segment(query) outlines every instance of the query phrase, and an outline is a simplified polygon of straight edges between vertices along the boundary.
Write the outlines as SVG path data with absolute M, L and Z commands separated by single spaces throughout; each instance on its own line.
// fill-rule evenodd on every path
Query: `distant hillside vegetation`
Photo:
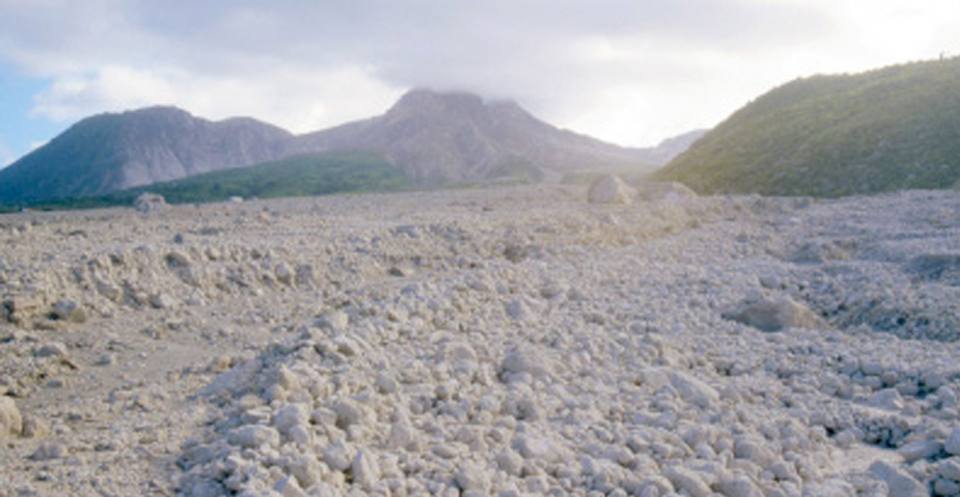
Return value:
M 247 167 L 224 170 L 194 176 L 184 179 L 144 186 L 100 196 L 55 200 L 33 205 L 32 208 L 41 210 L 90 208 L 132 205 L 137 196 L 145 192 L 159 193 L 170 203 L 202 203 L 228 200 L 232 197 L 257 198 L 294 197 L 356 192 L 395 191 L 410 188 L 410 182 L 406 175 L 376 154 L 365 152 L 340 152 L 297 156 Z M 0 206 L 0 213 L 14 208 Z
M 302 155 L 242 168 L 224 170 L 194 176 L 184 179 L 150 185 L 120 192 L 112 197 L 131 200 L 142 192 L 147 191 L 163 195 L 168 202 L 175 203 L 221 201 L 237 196 L 245 198 L 263 198 L 313 196 L 336 193 L 383 191 L 404 189 L 409 187 L 409 181 L 403 172 L 394 167 L 376 154 L 363 152 L 335 153 Z
M 948 188 L 960 181 L 960 58 L 940 61 L 919 62 L 885 68 L 855 75 L 818 76 L 797 80 L 771 91 L 738 111 L 655 174 L 656 179 L 680 181 L 702 193 L 755 193 L 779 195 L 837 196 L 914 188 Z

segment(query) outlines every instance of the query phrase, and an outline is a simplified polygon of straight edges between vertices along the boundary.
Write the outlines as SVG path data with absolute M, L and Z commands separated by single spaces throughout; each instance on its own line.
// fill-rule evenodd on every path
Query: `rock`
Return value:
M 606 204 L 630 204 L 634 192 L 624 181 L 617 176 L 613 175 L 608 175 L 597 179 L 590 185 L 588 193 L 588 200 L 591 203 Z
M 937 474 L 946 479 L 957 481 L 960 481 L 960 458 L 954 457 L 941 462 L 937 468 Z
M 550 375 L 550 365 L 545 358 L 537 356 L 531 352 L 518 349 L 514 349 L 506 354 L 501 363 L 500 369 L 502 374 L 512 374 L 527 373 L 535 377 L 544 377 Z
M 949 497 L 960 495 L 960 484 L 953 480 L 937 479 L 933 485 L 934 494 L 938 496 Z
M 342 400 L 334 405 L 333 409 L 337 416 L 336 425 L 342 429 L 346 429 L 352 425 L 363 423 L 367 417 L 366 413 L 363 407 L 350 400 Z
M 134 207 L 138 212 L 146 214 L 158 212 L 166 209 L 168 206 L 163 196 L 147 192 L 144 192 L 137 197 L 134 202 Z
M 38 447 L 29 457 L 32 461 L 45 461 L 63 458 L 66 454 L 66 449 L 61 443 L 50 441 L 52 442 L 43 442 Z
M 269 427 L 258 425 L 245 425 L 230 431 L 227 436 L 228 443 L 246 448 L 258 448 L 264 445 L 275 446 L 279 444 L 280 437 L 278 431 Z
M 867 404 L 873 407 L 893 411 L 899 411 L 903 409 L 903 400 L 898 390 L 892 388 L 888 388 L 876 392 L 867 400 Z
M 960 428 L 955 428 L 944 443 L 944 450 L 949 454 L 956 456 L 960 456 Z
M 0 439 L 9 436 L 17 436 L 21 434 L 23 426 L 23 420 L 20 412 L 12 398 L 0 395 Z
M 351 464 L 350 467 L 354 483 L 358 484 L 365 488 L 370 488 L 378 481 L 380 477 L 378 465 L 371 455 L 362 451 L 358 451 Z
M 40 358 L 48 358 L 52 357 L 59 358 L 66 358 L 68 355 L 67 348 L 64 344 L 57 342 L 53 342 L 42 345 L 34 351 L 34 356 Z
M 156 309 L 168 309 L 173 308 L 176 304 L 173 298 L 165 293 L 154 293 L 149 298 L 149 302 L 152 307 Z
M 54 303 L 52 313 L 54 319 L 76 323 L 83 323 L 86 319 L 86 314 L 84 310 L 80 305 L 73 301 L 68 299 L 62 299 Z
M 823 322 L 815 313 L 805 306 L 787 296 L 774 300 L 763 300 L 759 302 L 745 304 L 740 309 L 723 317 L 767 332 L 776 332 L 791 328 L 820 328 L 824 326 Z
M 692 497 L 712 497 L 712 492 L 710 488 L 698 474 L 684 468 L 675 466 L 666 468 L 662 473 L 673 485 L 677 489 L 685 492 Z
M 726 497 L 764 497 L 763 492 L 747 477 L 742 476 L 722 479 L 717 485 L 717 490 Z
M 341 440 L 331 444 L 323 451 L 323 461 L 332 469 L 338 471 L 345 471 L 351 467 L 358 452 Z
M 274 490 L 284 497 L 307 497 L 307 495 L 300 487 L 295 477 L 291 476 L 286 476 L 278 481 L 274 487 Z
M 869 472 L 874 476 L 887 484 L 889 497 L 928 497 L 927 489 L 919 482 L 907 473 L 883 461 L 876 461 L 869 468 Z
M 335 331 L 345 331 L 349 323 L 349 317 L 347 313 L 339 310 L 334 310 L 322 314 L 318 316 L 314 323 L 315 326 L 322 329 L 327 329 Z
M 497 455 L 496 460 L 498 467 L 503 471 L 510 475 L 519 477 L 521 474 L 523 469 L 524 461 L 522 456 L 513 450 L 506 448 Z
M 904 445 L 896 451 L 902 456 L 905 462 L 910 463 L 923 459 L 928 459 L 938 455 L 944 446 L 937 440 L 917 440 Z
M 287 404 L 276 411 L 273 417 L 272 422 L 273 426 L 281 433 L 286 433 L 293 427 L 307 424 L 308 416 L 305 406 L 297 404 Z
M 481 492 L 482 495 L 486 495 L 489 491 L 490 482 L 488 474 L 479 466 L 475 464 L 464 464 L 455 475 L 454 479 L 459 488 L 464 491 L 474 491 Z
M 677 370 L 669 369 L 666 373 L 671 385 L 675 388 L 684 400 L 699 407 L 707 408 L 719 400 L 719 395 L 717 391 L 705 383 L 694 377 L 686 373 Z
M 22 436 L 28 438 L 42 438 L 48 436 L 50 433 L 50 428 L 47 422 L 42 419 L 35 416 L 28 415 L 23 417 L 22 432 Z
M 523 321 L 531 318 L 532 314 L 529 308 L 522 299 L 516 298 L 518 299 L 513 299 L 506 303 L 504 307 L 506 313 L 512 320 Z

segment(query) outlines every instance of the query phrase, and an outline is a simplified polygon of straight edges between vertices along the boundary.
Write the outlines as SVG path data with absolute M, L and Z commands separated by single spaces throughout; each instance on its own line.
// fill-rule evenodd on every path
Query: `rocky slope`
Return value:
M 0 203 L 27 203 L 61 198 L 91 196 L 142 185 L 233 167 L 247 166 L 282 156 L 284 144 L 293 136 L 284 130 L 249 118 L 237 118 L 214 122 L 193 116 L 182 110 L 170 107 L 154 107 L 116 114 L 103 114 L 82 120 L 48 143 L 0 171 Z
M 819 76 L 797 80 L 763 95 L 737 112 L 657 173 L 659 178 L 682 182 L 701 192 L 753 192 L 768 194 L 835 196 L 913 188 L 950 188 L 960 177 L 960 57 L 946 60 L 905 64 L 854 75 Z
M 528 186 L 519 188 L 337 197 L 167 208 L 145 215 L 128 209 L 5 216 L 0 236 L 5 321 L 0 327 L 0 438 L 0 495 L 316 496 L 339 495 L 574 495 L 730 497 L 960 496 L 960 339 L 956 301 L 960 296 L 960 195 L 948 192 L 914 192 L 832 201 L 746 197 L 693 197 L 677 188 L 648 188 L 616 203 L 587 203 L 586 187 Z

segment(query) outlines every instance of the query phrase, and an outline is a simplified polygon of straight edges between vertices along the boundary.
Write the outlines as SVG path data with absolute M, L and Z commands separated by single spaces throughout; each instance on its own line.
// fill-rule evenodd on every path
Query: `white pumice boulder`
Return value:
M 632 200 L 634 192 L 632 188 L 616 175 L 607 175 L 597 179 L 590 185 L 588 193 L 588 200 L 590 203 L 603 204 L 629 204 Z

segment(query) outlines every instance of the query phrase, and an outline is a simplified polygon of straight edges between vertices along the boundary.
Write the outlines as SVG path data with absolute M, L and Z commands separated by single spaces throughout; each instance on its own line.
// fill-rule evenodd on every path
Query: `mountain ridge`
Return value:
M 505 177 L 539 178 L 559 175 L 577 168 L 635 167 L 646 172 L 652 171 L 658 156 L 654 148 L 638 149 L 623 147 L 550 125 L 529 113 L 513 100 L 487 100 L 469 93 L 415 89 L 405 94 L 384 114 L 301 135 L 249 117 L 234 117 L 216 121 L 197 117 L 184 110 L 169 106 L 154 106 L 117 113 L 101 113 L 79 121 L 52 140 L 0 171 L 0 204 L 27 204 L 50 200 L 93 196 L 225 169 L 245 167 L 298 155 L 328 152 L 368 151 L 380 154 L 422 186 Z

